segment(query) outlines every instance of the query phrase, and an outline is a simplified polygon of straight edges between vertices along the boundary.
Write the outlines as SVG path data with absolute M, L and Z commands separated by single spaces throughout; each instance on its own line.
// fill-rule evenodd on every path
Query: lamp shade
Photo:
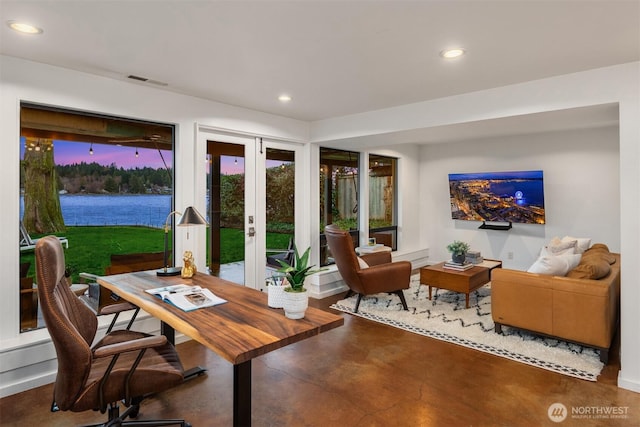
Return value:
M 196 225 L 207 225 L 207 222 L 201 214 L 192 206 L 187 207 L 182 215 L 181 219 L 177 225 L 179 226 Z

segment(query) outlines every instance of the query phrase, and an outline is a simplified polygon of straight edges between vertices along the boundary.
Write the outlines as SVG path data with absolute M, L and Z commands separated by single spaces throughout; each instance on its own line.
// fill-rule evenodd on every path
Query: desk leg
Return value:
M 162 321 L 161 320 L 161 325 L 160 330 L 162 335 L 164 335 L 171 344 L 175 345 L 175 332 L 174 328 Z M 206 369 L 200 366 L 195 366 L 195 367 L 188 369 L 184 371 L 184 379 L 186 380 L 205 373 Z
M 234 366 L 233 402 L 233 425 L 236 427 L 243 427 L 251 425 L 251 360 L 247 361 Z

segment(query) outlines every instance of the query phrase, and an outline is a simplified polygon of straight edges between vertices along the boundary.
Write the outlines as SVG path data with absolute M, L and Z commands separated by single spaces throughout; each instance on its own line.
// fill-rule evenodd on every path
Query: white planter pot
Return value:
M 285 312 L 285 316 L 290 319 L 300 319 L 304 318 L 305 312 L 308 306 L 308 295 L 306 291 L 302 292 L 283 292 L 283 307 Z
M 274 308 L 283 308 L 283 303 L 285 291 L 284 292 L 285 286 L 281 286 L 270 285 L 267 286 L 268 300 L 268 306 Z

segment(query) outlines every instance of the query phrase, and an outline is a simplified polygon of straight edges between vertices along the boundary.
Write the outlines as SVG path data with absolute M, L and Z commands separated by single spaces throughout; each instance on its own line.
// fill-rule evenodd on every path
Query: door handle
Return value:
M 250 227 L 249 226 L 247 235 L 251 237 L 255 236 L 256 232 L 255 231 L 255 227 Z

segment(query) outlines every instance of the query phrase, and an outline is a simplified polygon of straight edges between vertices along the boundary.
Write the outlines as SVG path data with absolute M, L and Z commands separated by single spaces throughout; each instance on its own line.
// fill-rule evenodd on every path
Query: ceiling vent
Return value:
M 138 81 L 156 85 L 161 86 L 168 86 L 168 83 L 163 82 L 155 80 L 149 79 L 148 78 L 134 75 L 128 75 L 127 78 Z

